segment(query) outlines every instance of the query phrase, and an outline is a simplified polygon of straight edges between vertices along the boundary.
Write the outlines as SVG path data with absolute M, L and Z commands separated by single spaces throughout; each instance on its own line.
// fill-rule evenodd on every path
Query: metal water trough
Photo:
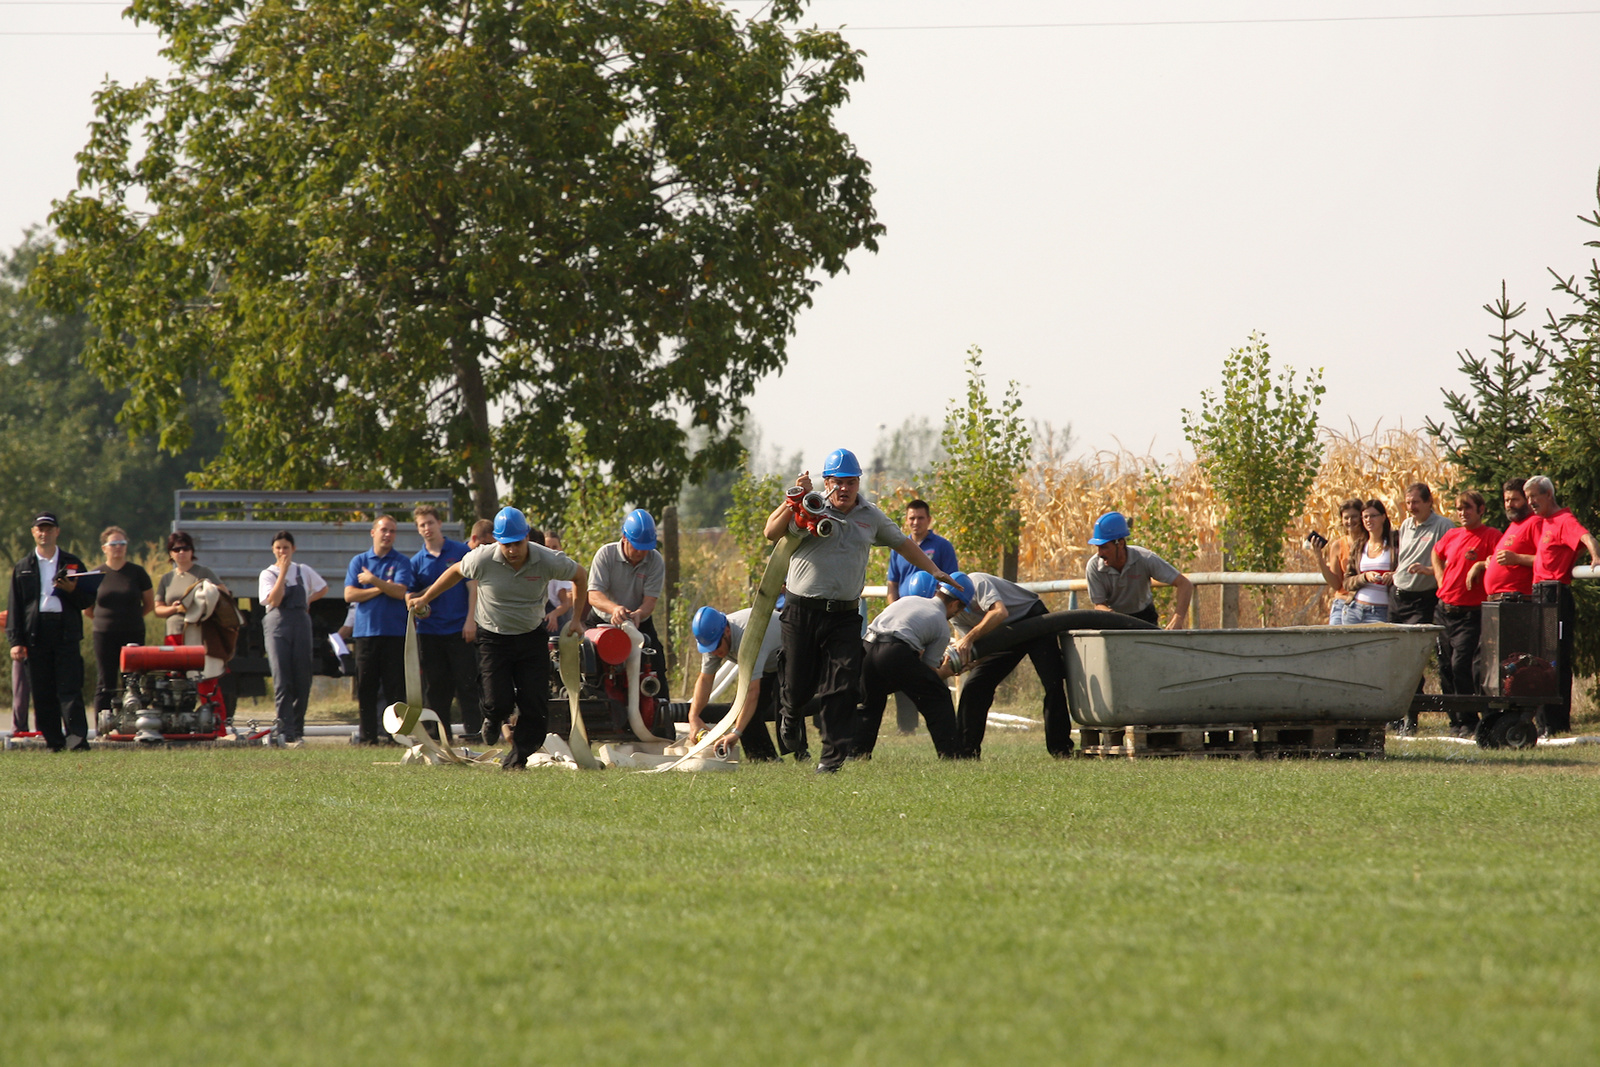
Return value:
M 1077 631 L 1064 636 L 1070 710 L 1075 721 L 1084 726 L 1197 725 L 1250 722 L 1388 722 L 1405 716 L 1440 628 L 1420 625 L 1366 625 L 1341 627 L 1322 626 L 1264 629 L 1158 631 L 1154 630 Z

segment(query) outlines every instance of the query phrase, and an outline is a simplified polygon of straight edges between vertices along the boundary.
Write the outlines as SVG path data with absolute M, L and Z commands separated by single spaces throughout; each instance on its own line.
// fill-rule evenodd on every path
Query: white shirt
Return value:
M 553 610 L 559 607 L 560 593 L 564 591 L 570 591 L 576 589 L 573 581 L 557 580 L 550 580 L 547 587 L 547 610 Z
M 301 584 L 305 586 L 308 600 L 319 592 L 327 588 L 327 582 L 313 569 L 300 563 L 291 563 L 291 572 L 285 583 L 286 588 Z M 268 595 L 276 584 L 279 572 L 278 566 L 274 564 L 260 572 L 258 582 L 259 600 L 264 603 Z
M 59 563 L 59 548 L 48 558 L 39 555 L 37 547 L 35 551 L 38 564 L 41 586 L 40 612 L 61 613 L 64 609 L 54 589 L 54 583 Z

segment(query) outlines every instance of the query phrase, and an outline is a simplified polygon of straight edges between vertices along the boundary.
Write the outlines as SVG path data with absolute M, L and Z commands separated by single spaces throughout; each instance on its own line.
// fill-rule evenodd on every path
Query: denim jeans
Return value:
M 1388 621 L 1388 604 L 1368 604 L 1353 599 L 1347 603 L 1342 622 L 1343 625 L 1354 625 L 1366 623 L 1384 623 Z

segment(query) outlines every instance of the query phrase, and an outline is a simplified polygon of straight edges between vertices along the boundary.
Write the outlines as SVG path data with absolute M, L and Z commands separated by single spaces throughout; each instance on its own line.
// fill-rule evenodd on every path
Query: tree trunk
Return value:
M 498 495 L 492 450 L 492 439 L 486 393 L 480 366 L 475 357 L 458 351 L 453 359 L 456 382 L 461 394 L 463 410 L 468 420 L 468 436 L 465 442 L 472 487 L 472 505 L 476 518 L 493 518 L 498 509 Z

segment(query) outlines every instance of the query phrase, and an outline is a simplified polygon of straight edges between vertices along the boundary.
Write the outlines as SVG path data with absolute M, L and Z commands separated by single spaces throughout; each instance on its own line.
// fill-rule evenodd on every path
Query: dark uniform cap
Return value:
M 47 511 L 38 513 L 33 522 L 33 526 L 60 526 L 55 514 Z

